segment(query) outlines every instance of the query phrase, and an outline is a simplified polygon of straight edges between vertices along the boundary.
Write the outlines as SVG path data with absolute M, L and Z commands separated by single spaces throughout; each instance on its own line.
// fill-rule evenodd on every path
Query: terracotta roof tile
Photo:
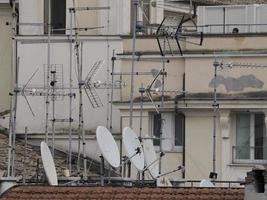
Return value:
M 0 200 L 9 200 L 13 199 L 22 200 L 42 200 L 46 199 L 65 200 L 83 200 L 87 199 L 118 200 L 183 200 L 244 200 L 244 189 L 240 188 L 150 188 L 146 187 L 142 188 L 128 187 L 84 187 L 86 186 L 79 187 L 66 187 L 58 186 L 60 187 L 42 186 L 16 186 L 10 190 L 5 193 Z

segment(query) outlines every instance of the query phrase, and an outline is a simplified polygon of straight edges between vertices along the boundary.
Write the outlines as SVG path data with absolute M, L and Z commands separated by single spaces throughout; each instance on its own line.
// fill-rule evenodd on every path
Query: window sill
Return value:
M 171 150 L 164 150 L 163 148 L 163 152 L 166 153 L 183 153 L 183 147 L 175 147 Z M 160 153 L 160 149 L 159 146 L 154 146 L 156 151 L 156 153 Z
M 233 167 L 255 167 L 255 165 L 262 165 L 259 163 L 231 163 L 233 164 L 228 164 L 228 166 Z

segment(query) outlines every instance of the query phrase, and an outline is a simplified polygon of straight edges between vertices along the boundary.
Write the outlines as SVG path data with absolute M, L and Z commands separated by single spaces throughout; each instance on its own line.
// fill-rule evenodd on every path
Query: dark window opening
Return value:
M 66 22 L 66 0 L 51 0 L 51 33 L 54 34 L 65 34 Z M 49 33 L 48 32 L 48 25 L 47 27 L 48 19 L 48 0 L 45 0 L 44 10 L 45 28 L 45 34 Z
M 265 122 L 265 118 L 264 114 L 255 114 L 255 152 L 254 150 L 255 155 L 254 155 L 256 160 L 257 159 L 261 160 L 266 158 L 266 149 L 265 145 L 266 141 L 266 133 Z
M 154 114 L 153 117 L 153 134 L 156 138 L 160 138 L 161 126 L 161 114 Z M 160 144 L 160 140 L 153 140 L 153 144 L 157 146 L 161 145 Z
M 184 129 L 185 118 L 183 114 L 177 113 L 175 116 L 175 146 L 183 146 L 184 140 L 184 135 L 185 127 Z

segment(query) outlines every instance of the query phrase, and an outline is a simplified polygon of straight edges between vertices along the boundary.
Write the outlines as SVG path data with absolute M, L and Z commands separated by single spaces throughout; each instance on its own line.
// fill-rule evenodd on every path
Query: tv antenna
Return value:
M 83 165 L 83 178 L 87 180 L 87 161 L 85 153 L 86 153 L 86 145 L 84 128 L 83 109 L 83 88 L 90 102 L 94 108 L 99 107 L 103 105 L 100 99 L 95 90 L 95 88 L 91 81 L 93 77 L 98 69 L 103 63 L 103 61 L 98 62 L 94 65 L 84 81 L 83 80 L 82 52 L 83 43 L 79 41 L 78 35 L 77 22 L 78 24 L 77 17 L 77 12 L 91 11 L 102 10 L 110 9 L 110 7 L 76 7 L 69 8 L 71 20 L 70 26 L 71 32 L 71 39 L 72 37 L 72 31 L 73 27 L 72 20 L 74 20 L 74 31 L 75 35 L 74 39 L 75 47 L 76 59 L 78 75 L 79 97 L 79 124 L 78 128 L 79 130 L 78 155 L 78 159 L 77 163 L 78 173 L 80 172 L 80 153 L 81 155 L 80 147 L 80 143 L 82 138 L 82 143 Z M 71 132 L 70 135 L 70 140 L 69 144 L 71 147 Z M 69 153 L 71 155 L 71 148 Z M 71 162 L 70 158 L 68 162 Z M 72 44 L 71 46 L 70 48 L 72 48 Z
M 90 71 L 87 75 L 84 82 L 84 89 L 87 96 L 93 108 L 97 108 L 103 106 L 101 100 L 96 91 L 96 87 L 100 86 L 99 82 L 97 82 L 93 81 L 93 78 L 100 67 L 102 67 L 104 63 L 104 60 L 100 60 L 95 63 L 94 64 Z
M 163 19 L 163 20 L 158 28 L 156 35 L 157 36 L 157 40 L 161 55 L 163 56 L 168 55 L 172 55 L 172 56 L 179 53 L 182 57 L 183 56 L 183 52 L 180 43 L 180 41 L 195 45 L 201 46 L 203 42 L 203 32 L 191 31 L 187 31 L 187 30 L 183 28 L 183 24 L 192 19 L 190 18 L 185 18 L 185 16 L 182 17 L 182 19 L 175 17 L 168 16 Z M 198 42 L 193 41 L 189 40 L 191 38 L 197 38 Z

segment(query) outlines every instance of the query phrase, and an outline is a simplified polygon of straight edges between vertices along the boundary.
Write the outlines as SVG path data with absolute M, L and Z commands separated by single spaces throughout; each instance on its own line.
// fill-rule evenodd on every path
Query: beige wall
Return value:
M 213 133 L 212 112 L 197 110 L 199 111 L 185 112 L 186 120 L 185 130 L 186 134 L 185 143 L 185 159 L 186 179 L 193 179 L 198 180 L 207 178 L 212 170 L 213 163 L 212 160 Z M 217 146 L 216 151 L 216 171 L 220 172 L 221 150 L 221 144 L 220 133 L 217 125 L 217 138 L 216 142 Z M 218 174 L 220 181 L 220 173 Z
M 238 36 L 221 37 L 217 36 L 210 37 L 208 36 L 204 36 L 203 45 L 201 46 L 194 45 L 187 43 L 186 44 L 186 49 L 189 50 L 203 50 L 207 51 L 224 50 L 222 51 L 231 50 L 254 50 L 252 49 L 258 50 L 262 50 L 266 49 L 267 41 L 267 37 L 265 36 Z
M 146 52 L 152 52 L 157 55 L 161 54 L 160 53 L 159 47 L 157 42 L 156 37 L 151 38 L 137 37 L 136 44 L 136 51 Z M 124 39 L 123 42 L 124 51 L 125 53 L 129 53 L 132 52 L 132 38 L 126 38 L 128 39 Z M 182 49 L 186 48 L 185 47 L 185 43 L 183 42 L 180 43 Z
M 168 151 L 170 152 L 165 152 L 165 156 L 163 156 L 162 161 L 162 169 L 161 173 L 164 173 L 169 172 L 175 169 L 180 165 L 182 165 L 182 153 L 180 150 L 179 152 L 175 151 Z M 151 136 L 151 129 L 149 121 L 149 115 L 147 111 L 144 111 L 143 116 L 144 116 L 142 122 L 143 124 L 142 129 L 143 127 L 142 136 L 149 135 Z M 133 124 L 132 128 L 136 133 L 139 137 L 140 123 L 140 112 L 136 110 L 133 114 Z M 122 129 L 129 126 L 129 116 L 128 112 L 125 110 L 121 112 L 121 125 Z M 171 180 L 179 180 L 182 178 L 182 174 L 180 171 L 178 172 L 167 175 L 167 177 L 171 178 Z M 137 171 L 133 165 L 132 165 L 131 169 L 132 171 L 131 178 L 136 178 Z M 151 177 L 147 171 L 146 173 L 146 177 L 147 179 L 151 179 Z M 122 155 L 125 155 L 125 150 L 123 146 L 122 149 Z
M 175 59 L 165 65 L 166 67 L 167 77 L 165 77 L 165 90 L 170 91 L 181 91 L 182 89 L 184 69 L 184 60 L 182 59 Z M 150 85 L 153 79 L 153 75 L 135 75 L 134 78 L 134 98 L 138 97 L 140 96 L 139 89 L 141 85 L 141 83 L 143 83 L 145 88 L 149 85 Z M 161 70 L 162 66 L 161 62 L 152 62 L 142 61 L 139 61 L 135 62 L 135 72 L 149 72 L 153 69 Z M 122 100 L 125 101 L 129 100 L 130 94 L 131 76 L 122 76 L 122 80 L 126 83 L 126 87 L 122 89 Z M 131 72 L 131 68 L 132 64 L 131 60 L 123 60 L 121 63 L 121 71 L 124 72 Z M 175 96 L 175 94 L 173 93 L 166 93 L 166 95 L 171 96 Z M 158 80 L 162 81 L 162 76 L 159 76 Z M 153 95 L 153 97 L 159 97 L 159 95 Z M 154 86 L 150 89 L 155 89 Z
M 214 70 L 213 63 L 216 57 L 212 57 L 204 58 L 198 57 L 196 58 L 186 58 L 185 63 L 186 85 L 186 89 L 189 93 L 208 92 L 213 92 L 213 87 L 210 87 L 209 84 L 214 77 Z M 241 77 L 241 76 L 245 76 L 253 74 L 256 78 L 264 82 L 264 85 L 260 88 L 246 87 L 241 91 L 226 91 L 225 86 L 221 84 L 218 89 L 218 92 L 223 93 L 234 93 L 247 92 L 267 90 L 266 78 L 267 72 L 267 68 L 257 68 L 259 69 L 251 68 L 243 68 L 235 67 L 237 68 L 229 69 L 225 68 L 222 70 L 218 70 L 218 76 L 229 77 L 236 78 L 237 79 Z M 244 57 L 237 56 L 235 57 L 227 57 L 217 58 L 218 60 L 226 62 L 249 63 L 262 65 L 266 65 L 267 61 L 265 57 L 254 56 Z
M 98 12 L 100 11 L 93 10 L 91 11 L 81 11 L 77 12 L 77 26 L 80 27 L 97 27 L 98 25 Z M 73 5 L 73 1 L 72 0 L 68 0 L 67 3 L 67 8 L 70 7 L 97 7 L 98 5 L 98 4 L 97 0 L 83 1 L 85 0 L 75 0 L 75 5 Z M 79 31 L 79 34 L 86 34 L 84 35 L 93 34 L 97 34 L 98 30 L 99 29 L 94 29 L 96 30 L 83 31 Z M 69 20 L 67 18 L 67 25 L 68 27 L 68 22 Z M 69 13 L 67 10 L 67 15 L 68 17 Z
M 187 50 L 198 51 L 201 53 L 205 51 L 210 51 L 206 55 L 194 54 L 189 54 L 182 58 L 178 56 L 169 58 L 171 62 L 166 67 L 169 76 L 166 80 L 165 90 L 176 89 L 181 90 L 182 86 L 182 74 L 185 73 L 185 85 L 187 93 L 208 93 L 213 94 L 213 87 L 210 83 L 214 76 L 214 68 L 213 63 L 216 57 L 220 61 L 228 62 L 254 64 L 267 66 L 266 56 L 262 55 L 267 45 L 267 37 L 256 36 L 258 37 L 207 37 L 202 47 L 186 45 Z M 186 116 L 185 143 L 185 159 L 186 179 L 207 179 L 212 169 L 212 136 L 213 132 L 212 109 L 212 100 L 186 100 L 178 102 L 179 111 L 183 112 Z M 246 172 L 250 170 L 255 165 L 251 164 L 232 164 L 232 148 L 235 131 L 232 126 L 233 120 L 232 113 L 237 110 L 266 111 L 266 102 L 253 100 L 249 101 L 244 97 L 244 101 L 219 101 L 220 105 L 220 109 L 217 117 L 216 162 L 216 171 L 218 174 L 218 180 L 240 180 L 245 177 Z M 248 82 L 247 76 L 253 75 L 254 78 L 261 82 L 261 86 L 254 87 L 250 85 L 238 90 L 238 84 L 234 82 L 231 86 L 233 90 L 227 90 L 226 84 L 221 84 L 218 88 L 218 93 L 231 94 L 254 92 L 263 92 L 267 90 L 266 82 L 267 68 L 243 68 L 238 67 L 230 69 L 218 70 L 218 76 L 237 80 L 242 77 Z M 141 57 L 141 60 L 135 62 L 135 71 L 149 71 L 153 68 L 161 69 L 162 65 L 160 62 L 144 61 L 146 59 L 153 59 L 159 61 L 160 56 L 154 54 Z M 137 39 L 137 51 L 156 52 L 158 48 L 155 37 L 154 39 Z M 130 72 L 131 68 L 131 54 L 131 40 L 124 40 L 124 51 L 127 55 L 122 60 L 122 72 Z M 182 153 L 171 152 L 164 158 L 163 171 L 166 166 L 169 170 L 178 163 L 182 163 Z M 141 95 L 137 92 L 142 81 L 146 87 L 152 79 L 152 76 L 135 76 L 135 98 Z M 129 101 L 130 91 L 130 76 L 123 76 L 122 79 L 127 83 L 126 87 L 122 89 L 122 101 Z M 166 102 L 165 110 L 169 110 L 174 108 L 174 103 L 170 101 L 170 104 Z M 150 134 L 149 119 L 144 119 L 143 123 Z M 144 109 L 153 111 L 153 105 L 148 101 Z M 138 120 L 139 113 L 134 120 L 134 128 L 139 127 Z M 124 105 L 121 111 L 125 115 L 129 115 L 127 109 Z M 134 108 L 139 110 L 139 103 L 137 103 Z M 126 118 L 122 126 L 128 125 Z M 246 52 L 246 54 L 238 52 L 240 50 Z M 218 52 L 213 54 L 213 50 Z
M 11 11 L 11 10 L 6 8 L 0 7 L 0 25 L 1 29 L 0 38 L 0 45 L 1 43 L 0 50 L 0 112 L 4 111 L 9 109 L 9 98 L 10 100 L 8 93 L 10 92 L 10 88 L 11 68 L 11 26 L 6 26 L 6 22 L 12 22 Z

